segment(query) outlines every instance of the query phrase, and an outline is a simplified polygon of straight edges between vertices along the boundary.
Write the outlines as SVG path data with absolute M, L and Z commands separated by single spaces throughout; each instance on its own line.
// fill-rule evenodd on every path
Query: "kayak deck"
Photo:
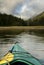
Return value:
M 0 65 L 8 65 L 6 64 L 15 65 L 20 65 L 18 64 L 23 65 L 41 65 L 41 64 L 38 59 L 37 59 L 31 55 L 31 54 L 26 51 L 17 43 L 18 44 L 15 44 L 12 48 L 2 59 L 1 61 L 0 59 Z

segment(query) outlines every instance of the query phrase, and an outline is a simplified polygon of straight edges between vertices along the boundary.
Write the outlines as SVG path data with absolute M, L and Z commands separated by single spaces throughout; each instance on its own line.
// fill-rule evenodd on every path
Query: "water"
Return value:
M 40 37 L 35 35 L 31 35 L 27 33 L 23 32 L 25 33 L 22 33 L 18 35 L 14 36 L 16 35 L 11 35 L 9 38 L 7 34 L 6 36 L 1 38 L 0 36 L 0 59 L 10 50 L 16 41 L 18 41 L 22 47 L 23 48 L 30 53 L 32 54 L 30 55 L 32 55 L 38 59 L 39 59 L 42 64 L 44 65 L 44 37 Z

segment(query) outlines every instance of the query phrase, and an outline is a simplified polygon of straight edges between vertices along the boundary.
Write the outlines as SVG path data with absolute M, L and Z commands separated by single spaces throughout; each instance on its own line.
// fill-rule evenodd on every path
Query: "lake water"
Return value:
M 18 35 L 9 35 L 11 36 L 6 35 L 3 37 L 0 36 L 0 59 L 10 50 L 17 40 L 19 42 L 22 47 L 23 48 L 30 53 L 32 53 L 30 54 L 40 60 L 41 64 L 43 64 L 44 65 L 44 37 L 37 36 L 35 35 L 31 35 L 28 33 L 22 32 L 24 33 L 22 33 Z

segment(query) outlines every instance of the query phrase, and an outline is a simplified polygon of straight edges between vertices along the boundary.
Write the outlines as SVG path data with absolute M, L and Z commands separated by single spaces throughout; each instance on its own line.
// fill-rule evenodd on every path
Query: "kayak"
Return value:
M 0 65 L 41 65 L 41 64 L 38 59 L 37 59 L 34 57 L 29 53 L 21 47 L 19 43 L 16 43 L 12 48 L 9 52 L 8 50 L 8 52 L 0 61 Z

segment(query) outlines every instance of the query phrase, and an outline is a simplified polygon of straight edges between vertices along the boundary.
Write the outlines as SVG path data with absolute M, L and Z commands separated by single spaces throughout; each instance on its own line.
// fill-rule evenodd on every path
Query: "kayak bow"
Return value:
M 31 54 L 27 52 L 17 43 L 12 47 L 12 48 L 0 61 L 0 65 L 41 65 L 41 64 L 38 59 L 37 59 L 31 55 Z

